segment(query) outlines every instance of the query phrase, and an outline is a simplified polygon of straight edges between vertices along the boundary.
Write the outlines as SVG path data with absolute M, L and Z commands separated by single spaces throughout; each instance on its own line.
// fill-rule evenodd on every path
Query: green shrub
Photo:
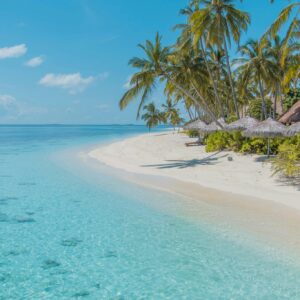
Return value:
M 266 155 L 267 153 L 267 143 L 268 143 L 267 139 L 261 138 L 248 138 L 246 139 L 245 139 L 242 146 L 240 150 L 241 153 L 257 154 L 262 155 Z M 284 141 L 281 139 L 270 139 L 270 152 L 272 155 L 277 154 L 279 145 Z
M 199 132 L 196 130 L 187 130 L 186 133 L 188 136 L 188 137 L 192 138 L 199 137 Z
M 259 155 L 267 154 L 267 139 L 259 138 L 247 138 L 242 136 L 241 132 L 235 132 L 229 133 L 220 131 L 215 133 L 211 134 L 205 139 L 204 143 L 206 146 L 206 151 L 211 152 L 224 150 L 228 150 L 236 152 L 252 154 L 261 154 Z M 278 146 L 285 140 L 279 139 L 270 139 L 270 150 L 272 154 L 276 154 L 278 150 Z
M 208 136 L 205 141 L 206 145 L 205 150 L 206 148 L 206 152 L 211 152 L 223 150 L 228 149 L 229 147 L 230 142 L 229 141 L 231 138 L 229 133 L 221 131 L 219 131 L 214 133 L 213 133 Z
M 229 150 L 236 151 L 234 152 L 239 152 L 241 149 L 246 139 L 247 138 L 243 137 L 240 131 L 237 131 L 230 133 L 229 138 Z
M 278 155 L 272 160 L 273 166 L 275 173 L 280 172 L 289 177 L 300 177 L 300 135 L 297 136 L 292 138 L 290 138 L 285 140 L 278 148 Z
M 260 138 L 249 138 L 244 141 L 242 146 L 240 150 L 241 153 L 258 154 L 266 154 L 267 152 L 267 140 Z

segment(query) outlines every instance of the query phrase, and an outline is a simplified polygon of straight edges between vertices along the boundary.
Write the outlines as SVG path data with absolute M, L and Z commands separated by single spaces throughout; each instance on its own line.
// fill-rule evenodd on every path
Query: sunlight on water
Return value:
M 0 299 L 272 299 L 300 299 L 300 268 L 280 261 L 242 243 L 235 243 L 204 225 L 168 213 L 165 209 L 161 211 L 146 204 L 154 199 L 172 205 L 172 196 L 134 186 L 105 174 L 97 185 L 81 179 L 65 168 L 61 168 L 52 155 L 64 149 L 109 141 L 146 131 L 142 126 L 106 126 L 8 127 L 0 126 Z

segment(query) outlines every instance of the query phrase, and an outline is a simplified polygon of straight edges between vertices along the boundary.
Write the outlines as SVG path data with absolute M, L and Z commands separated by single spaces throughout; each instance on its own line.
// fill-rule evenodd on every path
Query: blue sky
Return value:
M 182 21 L 177 11 L 187 4 L 188 0 L 116 0 L 112 1 L 102 0 L 2 0 L 0 14 L 0 123 L 40 123 L 115 124 L 136 123 L 136 103 L 131 105 L 127 110 L 119 112 L 118 101 L 124 92 L 127 79 L 134 72 L 127 64 L 130 58 L 141 54 L 136 45 L 147 39 L 152 39 L 158 30 L 163 36 L 164 42 L 172 43 L 177 35 L 171 30 L 173 25 Z M 244 0 L 243 5 L 237 1 L 239 7 L 251 13 L 252 23 L 247 33 L 243 36 L 243 40 L 251 37 L 256 38 L 264 31 L 288 2 L 284 0 L 278 0 L 271 6 L 268 0 Z M 165 99 L 159 92 L 152 95 L 152 99 L 159 103 Z

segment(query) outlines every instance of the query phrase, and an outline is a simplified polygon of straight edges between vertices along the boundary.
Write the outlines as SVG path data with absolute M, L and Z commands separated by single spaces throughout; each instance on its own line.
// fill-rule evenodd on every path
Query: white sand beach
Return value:
M 132 173 L 159 176 L 164 176 L 184 182 L 196 184 L 200 186 L 226 192 L 268 200 L 275 201 L 300 210 L 300 193 L 299 186 L 291 185 L 277 175 L 272 176 L 273 172 L 270 163 L 265 161 L 265 157 L 256 155 L 243 155 L 231 152 L 206 153 L 203 146 L 194 146 L 188 147 L 184 145 L 187 142 L 195 141 L 182 133 L 164 132 L 162 133 L 156 133 L 146 134 L 127 139 L 94 149 L 89 154 L 89 156 L 109 166 Z M 232 161 L 227 158 L 231 157 Z

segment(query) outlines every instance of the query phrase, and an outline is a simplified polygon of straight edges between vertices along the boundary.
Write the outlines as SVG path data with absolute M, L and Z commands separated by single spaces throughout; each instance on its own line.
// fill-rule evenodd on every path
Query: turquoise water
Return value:
M 178 201 L 173 196 L 135 186 L 100 171 L 97 183 L 87 179 L 68 163 L 62 167 L 62 159 L 59 153 L 67 150 L 110 141 L 147 131 L 142 127 L 132 126 L 0 126 L 0 299 L 276 299 L 300 299 L 300 267 L 277 259 L 264 251 L 217 233 L 206 224 L 176 215 Z M 153 202 L 165 204 L 162 210 L 149 204 Z M 83 170 L 83 175 L 89 171 Z

